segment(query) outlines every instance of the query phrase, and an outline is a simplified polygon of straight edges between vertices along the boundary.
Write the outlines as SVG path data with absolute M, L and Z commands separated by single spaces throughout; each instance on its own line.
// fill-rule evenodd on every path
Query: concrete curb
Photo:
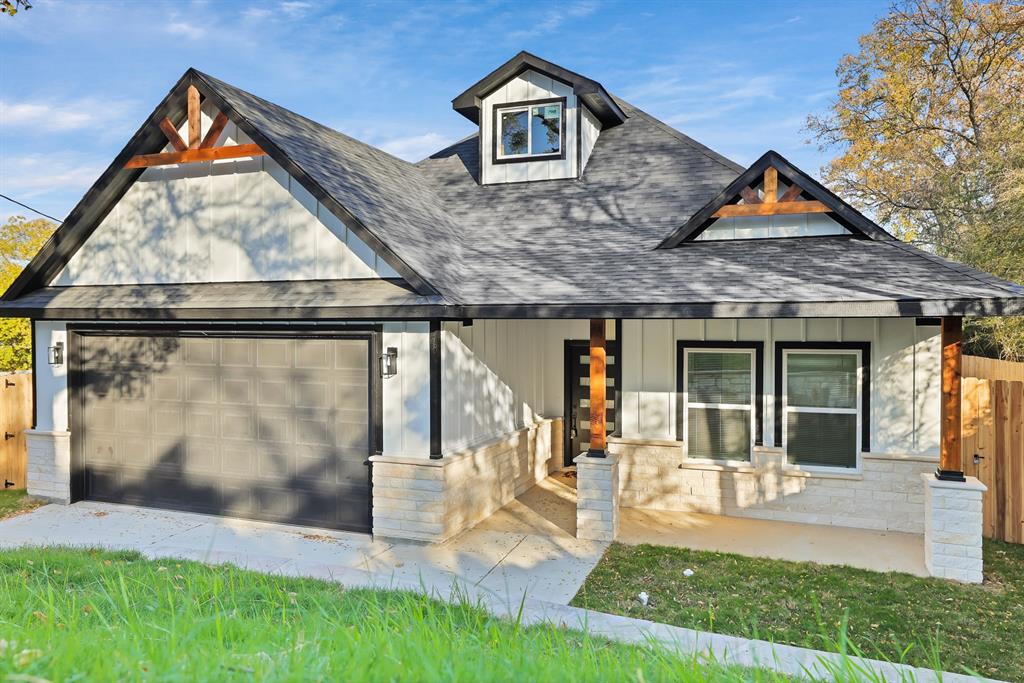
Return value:
M 766 668 L 788 675 L 820 680 L 834 680 L 841 674 L 846 681 L 859 679 L 927 683 L 962 683 L 993 680 L 956 673 L 940 672 L 925 668 L 739 637 L 704 632 L 651 621 L 610 614 L 525 597 L 521 603 L 512 603 L 497 593 L 457 580 L 445 589 L 409 581 L 391 580 L 379 574 L 350 569 L 329 579 L 354 587 L 382 588 L 420 593 L 445 602 L 467 601 L 478 604 L 496 617 L 520 620 L 524 625 L 547 624 L 584 631 L 593 636 L 630 644 L 661 646 L 682 656 L 697 656 L 719 664 Z

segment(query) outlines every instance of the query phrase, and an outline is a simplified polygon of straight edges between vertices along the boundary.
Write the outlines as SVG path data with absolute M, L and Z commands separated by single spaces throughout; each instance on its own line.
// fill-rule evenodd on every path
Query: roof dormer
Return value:
M 453 100 L 454 109 L 479 125 L 480 145 L 480 182 L 486 184 L 577 178 L 581 176 L 601 130 L 621 124 L 627 116 L 599 83 L 527 53 L 521 52 Z

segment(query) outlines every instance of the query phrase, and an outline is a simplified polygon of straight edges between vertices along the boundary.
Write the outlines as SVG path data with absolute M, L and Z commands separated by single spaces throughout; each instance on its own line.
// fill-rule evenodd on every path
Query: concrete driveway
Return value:
M 214 564 L 227 563 L 264 572 L 335 580 L 346 585 L 404 588 L 450 597 L 453 589 L 515 605 L 524 598 L 539 598 L 551 603 L 568 604 L 603 553 L 607 544 L 578 540 L 563 529 L 523 523 L 534 512 L 516 500 L 493 519 L 438 546 L 375 541 L 368 535 L 339 532 L 120 505 L 86 502 L 66 506 L 49 504 L 29 513 L 0 522 L 0 548 L 52 545 L 134 550 L 150 558 L 169 557 L 196 560 Z

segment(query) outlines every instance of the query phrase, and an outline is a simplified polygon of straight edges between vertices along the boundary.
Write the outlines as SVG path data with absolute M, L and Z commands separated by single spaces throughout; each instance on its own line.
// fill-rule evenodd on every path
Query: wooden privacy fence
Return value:
M 962 383 L 962 413 L 963 427 L 962 440 L 963 468 L 965 473 L 976 477 L 989 488 L 983 498 L 984 537 L 1024 544 L 1024 381 L 1012 381 L 996 379 L 982 379 L 964 376 Z
M 0 442 L 0 486 L 5 489 L 15 488 L 24 489 L 26 485 L 27 463 L 27 452 L 24 431 L 31 428 L 33 420 L 32 373 L 2 373 L 0 377 L 0 434 L 3 438 Z
M 962 376 L 981 379 L 1012 381 L 1024 381 L 1024 363 L 967 355 L 963 355 L 962 360 Z

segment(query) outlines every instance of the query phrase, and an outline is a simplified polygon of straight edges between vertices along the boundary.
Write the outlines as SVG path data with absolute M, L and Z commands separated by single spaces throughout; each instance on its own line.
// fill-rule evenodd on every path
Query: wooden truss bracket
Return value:
M 189 85 L 187 93 L 188 144 L 183 140 L 176 127 L 167 117 L 158 124 L 174 151 L 134 156 L 125 164 L 125 168 L 139 168 L 237 158 L 261 156 L 267 154 L 258 144 L 244 144 L 213 147 L 228 123 L 228 117 L 222 112 L 218 112 L 205 136 L 201 135 L 200 93 L 194 86 Z
M 801 200 L 802 189 L 794 183 L 780 196 L 778 196 L 778 170 L 770 165 L 764 172 L 763 197 L 755 190 L 749 186 L 742 188 L 739 193 L 744 203 L 740 204 L 730 204 L 720 207 L 712 216 L 716 218 L 753 216 L 788 215 L 811 213 L 824 213 L 832 210 L 818 200 Z

